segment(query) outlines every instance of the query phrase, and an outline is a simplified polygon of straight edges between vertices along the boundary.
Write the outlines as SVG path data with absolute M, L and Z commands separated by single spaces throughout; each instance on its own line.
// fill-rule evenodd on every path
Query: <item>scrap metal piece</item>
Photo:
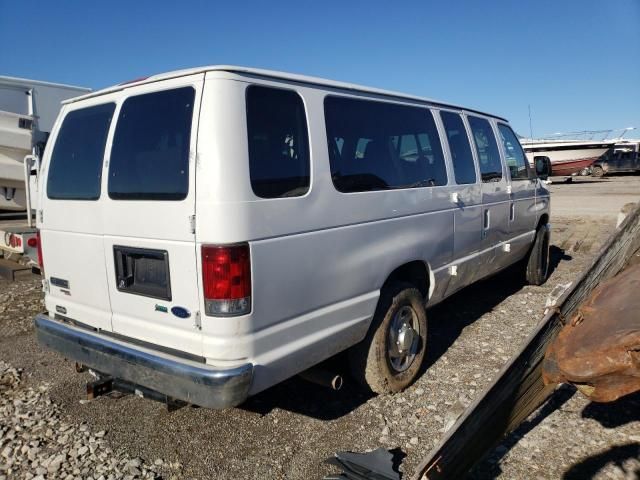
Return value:
M 374 451 L 362 454 L 347 452 L 337 452 L 334 457 L 327 459 L 325 462 L 336 466 L 344 471 L 339 474 L 324 477 L 324 480 L 400 480 L 400 473 L 393 470 L 393 454 L 383 448 L 379 448 Z
M 640 390 L 640 294 L 640 263 L 628 268 L 621 273 L 596 287 L 590 296 L 581 306 L 548 349 L 543 364 L 543 377 L 546 383 L 572 383 L 587 397 L 596 402 L 612 402 L 623 396 Z
M 464 478 L 468 471 L 507 434 L 512 431 L 554 391 L 555 385 L 545 385 L 542 376 L 542 365 L 547 347 L 555 340 L 556 336 L 565 324 L 565 319 L 571 318 L 597 285 L 615 276 L 627 265 L 633 262 L 634 255 L 640 248 L 640 203 L 626 218 L 620 228 L 611 235 L 586 271 L 557 299 L 555 308 L 548 308 L 544 317 L 518 353 L 510 359 L 494 381 L 468 408 L 441 440 L 423 460 L 413 475 L 413 480 L 457 479 Z

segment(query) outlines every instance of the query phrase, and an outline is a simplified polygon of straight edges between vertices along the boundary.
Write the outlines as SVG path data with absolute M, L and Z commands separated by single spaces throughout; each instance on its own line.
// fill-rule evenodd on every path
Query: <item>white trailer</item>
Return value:
M 26 211 L 31 206 L 26 194 L 24 156 L 32 155 L 37 157 L 41 155 L 60 108 L 63 100 L 85 94 L 91 90 L 86 88 L 19 78 L 0 76 L 0 210 L 17 211 Z
M 10 280 L 15 280 L 20 273 L 34 271 L 38 273 L 39 267 L 37 262 L 38 242 L 37 233 L 36 229 L 28 226 L 22 215 L 8 214 L 0 214 L 0 277 Z
M 37 241 L 35 228 L 32 228 L 32 211 L 38 207 L 33 201 L 38 196 L 29 192 L 34 192 L 37 187 L 35 180 L 31 175 L 32 168 L 42 155 L 50 132 L 64 100 L 88 93 L 91 89 L 19 78 L 0 76 L 0 258 L 0 276 L 14 278 L 19 265 L 26 267 L 37 264 L 36 259 Z M 8 258 L 19 262 L 9 262 Z

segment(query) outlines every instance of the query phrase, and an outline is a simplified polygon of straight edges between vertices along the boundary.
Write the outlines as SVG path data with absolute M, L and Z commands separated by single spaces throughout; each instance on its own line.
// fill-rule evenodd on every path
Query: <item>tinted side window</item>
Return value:
M 246 90 L 250 177 L 253 192 L 259 197 L 270 198 L 302 196 L 310 189 L 310 166 L 307 129 L 304 108 L 301 97 L 294 91 L 255 86 L 251 86 Z
M 112 148 L 109 170 L 109 196 L 114 199 L 145 200 L 181 200 L 187 196 L 188 190 L 190 138 L 195 92 L 191 86 L 177 89 L 133 96 L 125 100 L 120 111 Z
M 483 182 L 498 181 L 502 178 L 502 166 L 497 143 L 490 124 L 486 119 L 475 117 L 468 117 L 474 139 L 480 166 L 481 177 Z
M 453 164 L 456 182 L 458 184 L 472 184 L 476 182 L 477 178 L 473 156 L 468 136 L 460 115 L 452 112 L 441 111 L 441 116 L 447 136 Z
M 431 112 L 424 108 L 330 96 L 325 99 L 325 115 L 332 177 L 336 189 L 342 192 L 353 192 L 446 185 L 447 177 L 440 141 Z
M 111 120 L 115 109 L 115 104 L 105 104 L 69 112 L 65 117 L 52 152 L 47 183 L 47 196 L 52 199 L 83 200 L 95 200 L 100 197 L 101 189 L 101 176 L 105 145 Z
M 498 124 L 498 127 L 504 148 L 506 163 L 510 171 L 511 179 L 529 179 L 528 162 L 523 151 L 520 143 L 516 136 L 510 128 L 503 124 Z

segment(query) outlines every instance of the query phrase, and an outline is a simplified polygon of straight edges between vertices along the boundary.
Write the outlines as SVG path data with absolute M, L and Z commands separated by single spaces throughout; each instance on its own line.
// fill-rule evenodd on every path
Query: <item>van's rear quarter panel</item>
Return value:
M 263 328 L 288 318 L 370 292 L 379 290 L 389 274 L 398 266 L 410 261 L 430 259 L 439 263 L 450 255 L 453 231 L 450 211 L 444 211 L 341 227 L 255 242 L 251 243 L 254 274 L 254 306 L 259 315 L 255 322 L 256 327 Z
M 453 231 L 451 210 L 340 227 L 250 242 L 252 263 L 252 314 L 236 318 L 222 318 L 203 317 L 204 355 L 214 361 L 247 358 L 256 366 L 253 393 L 303 370 L 347 348 L 361 340 L 367 332 L 376 307 L 380 288 L 390 273 L 398 266 L 414 260 L 434 259 L 442 263 L 450 257 Z

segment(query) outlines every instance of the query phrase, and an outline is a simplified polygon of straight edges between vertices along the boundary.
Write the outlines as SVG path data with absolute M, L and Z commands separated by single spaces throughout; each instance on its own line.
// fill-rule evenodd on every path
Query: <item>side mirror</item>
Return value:
M 551 163 L 549 157 L 545 156 L 535 156 L 534 159 L 535 170 L 537 177 L 542 180 L 546 180 L 552 174 Z

